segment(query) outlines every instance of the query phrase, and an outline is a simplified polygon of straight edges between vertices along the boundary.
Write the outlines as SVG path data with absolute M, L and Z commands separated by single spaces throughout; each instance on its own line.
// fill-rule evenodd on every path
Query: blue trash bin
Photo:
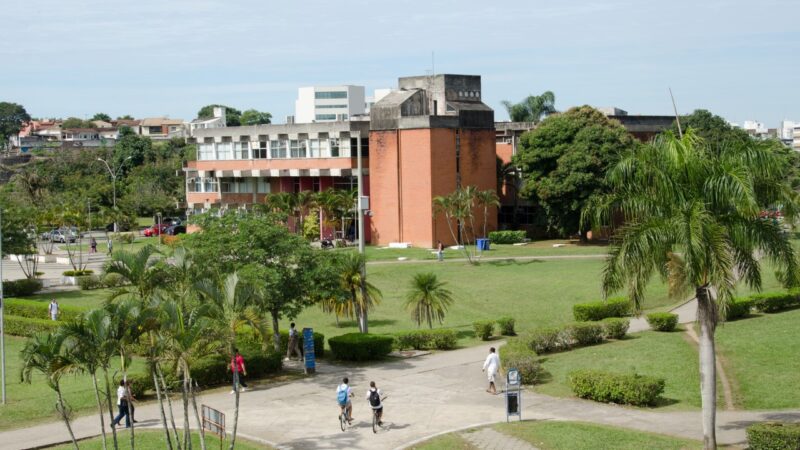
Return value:
M 486 251 L 490 250 L 490 240 L 486 238 L 480 238 L 476 240 L 476 244 L 477 250 L 482 251 Z

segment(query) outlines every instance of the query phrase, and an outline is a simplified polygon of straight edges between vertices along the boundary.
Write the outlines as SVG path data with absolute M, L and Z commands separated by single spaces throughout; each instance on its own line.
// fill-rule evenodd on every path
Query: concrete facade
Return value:
M 345 121 L 350 120 L 351 116 L 364 115 L 366 106 L 365 90 L 364 86 L 344 85 L 338 86 L 324 86 L 302 87 L 298 89 L 298 98 L 295 103 L 295 114 L 294 119 L 295 123 L 311 123 Z

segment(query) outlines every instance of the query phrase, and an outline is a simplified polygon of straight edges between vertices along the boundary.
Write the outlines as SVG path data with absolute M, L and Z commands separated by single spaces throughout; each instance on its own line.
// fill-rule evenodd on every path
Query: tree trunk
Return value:
M 174 413 L 171 401 L 171 397 L 169 395 L 169 390 L 166 383 L 162 372 L 159 365 L 155 367 L 157 371 L 161 382 L 162 387 L 164 388 L 165 396 L 167 400 L 170 416 L 170 420 L 172 429 L 175 436 L 176 444 L 177 448 L 181 449 L 182 447 L 179 433 L 178 433 L 174 417 Z
M 171 438 L 164 408 L 163 399 L 161 392 L 160 384 L 157 377 L 156 370 L 154 365 L 151 371 L 152 376 L 158 400 L 161 419 L 165 434 L 168 450 L 173 450 Z
M 132 404 L 133 402 L 131 397 L 127 403 L 128 415 L 129 420 L 130 418 L 130 446 L 131 450 L 135 450 L 135 424 L 133 419 L 132 410 Z
M 715 421 L 716 417 L 716 364 L 714 334 L 718 319 L 718 311 L 715 302 L 710 296 L 707 285 L 696 288 L 696 294 L 698 305 L 698 321 L 700 325 L 699 348 L 699 361 L 701 385 L 700 384 L 702 411 L 703 439 L 704 449 L 709 450 L 716 449 Z
M 192 449 L 192 444 L 189 426 L 188 396 L 188 385 L 187 376 L 184 372 L 183 386 L 182 393 L 183 400 L 184 418 L 184 440 L 186 444 L 186 448 L 190 450 Z
M 239 410 L 240 391 L 237 387 L 235 390 L 235 408 L 234 417 L 233 428 L 231 436 L 231 440 L 229 449 L 234 450 L 238 424 Z M 235 378 L 239 373 L 234 373 Z M 238 380 L 236 384 L 238 385 Z
M 191 377 L 189 377 L 189 391 L 192 404 L 198 428 L 200 435 L 200 445 L 202 450 L 206 450 L 204 430 L 202 424 L 199 412 L 197 407 L 196 398 L 193 386 L 191 382 Z M 189 373 L 188 370 L 187 368 L 187 373 Z
M 106 396 L 108 405 L 108 409 L 110 416 L 110 421 L 113 421 L 114 417 L 114 411 L 112 399 L 111 394 L 111 388 L 108 375 L 108 369 L 105 367 L 103 367 L 104 373 L 106 392 Z M 112 437 L 115 450 L 118 450 L 118 443 L 116 431 L 116 427 L 112 427 Z
M 96 372 L 92 372 L 91 376 L 95 393 L 99 414 L 101 431 L 102 437 L 102 446 L 103 450 L 107 450 L 107 443 L 106 436 L 105 427 L 102 408 L 102 402 L 100 397 L 98 384 L 97 379 Z
M 279 324 L 278 311 L 274 310 L 270 311 L 272 321 L 273 333 L 273 346 L 276 352 L 281 353 L 281 338 L 279 330 Z
M 70 424 L 66 409 L 64 404 L 62 395 L 60 390 L 60 386 L 56 383 L 55 390 L 57 394 L 58 408 L 60 413 L 68 430 L 71 440 L 76 450 L 80 450 Z

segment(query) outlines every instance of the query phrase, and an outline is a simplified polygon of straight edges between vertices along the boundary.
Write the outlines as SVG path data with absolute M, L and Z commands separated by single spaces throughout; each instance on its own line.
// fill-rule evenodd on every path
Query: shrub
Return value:
M 604 337 L 607 339 L 621 339 L 625 337 L 629 328 L 630 322 L 628 318 L 606 318 L 601 323 L 603 330 Z
M 387 355 L 391 352 L 394 339 L 390 336 L 365 334 L 361 333 L 350 333 L 328 339 L 329 345 L 334 357 L 343 360 L 358 361 L 377 360 Z
M 472 324 L 477 338 L 478 336 L 481 340 L 486 341 L 490 339 L 494 332 L 494 321 L 477 321 Z
M 93 270 L 87 269 L 83 269 L 85 270 L 68 270 L 63 272 L 62 275 L 66 277 L 75 277 L 92 275 L 94 273 Z
M 35 279 L 27 279 L 23 279 L 3 282 L 3 291 L 5 297 L 23 297 L 32 295 L 42 289 L 43 285 L 41 280 Z
M 624 297 L 611 298 L 606 301 L 599 301 L 577 304 L 573 306 L 573 313 L 575 320 L 580 322 L 589 321 L 598 321 L 610 317 L 625 317 L 631 315 L 632 307 L 630 300 Z
M 122 243 L 126 244 L 130 244 L 134 242 L 135 236 L 133 232 L 119 232 L 121 233 L 116 233 L 112 235 L 112 240 Z
M 115 273 L 106 273 L 102 278 L 102 282 L 103 286 L 110 288 L 120 287 L 126 284 L 126 282 L 123 276 L 119 274 Z
M 173 248 L 180 244 L 181 242 L 181 237 L 178 235 L 173 236 L 169 235 L 165 235 L 161 237 L 162 244 L 163 244 Z
M 440 329 L 436 330 L 417 330 L 401 332 L 395 334 L 395 346 L 401 350 L 411 348 L 417 350 L 428 349 L 449 350 L 456 347 L 458 338 L 454 330 L 447 329 Z
M 672 313 L 663 312 L 659 313 L 651 313 L 646 316 L 647 321 L 654 330 L 659 331 L 668 332 L 672 331 L 676 328 L 678 321 L 678 315 Z
M 499 244 L 512 244 L 524 242 L 526 238 L 526 232 L 523 230 L 514 231 L 512 230 L 504 230 L 502 231 L 495 231 L 489 232 L 488 237 L 492 243 Z
M 128 374 L 127 379 L 131 385 L 131 392 L 134 397 L 141 398 L 148 392 L 154 392 L 155 388 L 151 374 L 136 374 Z M 120 378 L 114 380 L 114 385 L 119 386 Z
M 95 275 L 91 275 L 85 276 L 78 277 L 77 281 L 79 286 L 81 290 L 89 290 L 98 289 L 104 287 L 103 283 L 99 277 Z
M 325 351 L 324 342 L 325 336 L 321 333 L 313 332 L 314 340 L 314 348 L 315 358 L 319 358 L 324 357 L 324 349 Z M 281 340 L 280 341 L 281 354 L 285 355 L 287 351 L 289 334 L 287 330 L 282 330 L 280 333 Z M 299 346 L 302 352 L 304 340 L 301 330 L 298 330 L 299 338 Z
M 456 333 L 454 330 L 446 329 L 440 329 L 432 331 L 433 341 L 433 348 L 440 350 L 450 350 L 455 348 L 457 344 L 458 338 Z
M 37 319 L 47 319 L 50 323 L 49 316 L 49 304 L 45 302 L 41 302 L 33 300 L 19 299 L 7 299 L 5 303 L 5 313 L 9 316 L 16 316 L 24 318 Z M 69 321 L 78 317 L 84 311 L 71 305 L 59 305 L 59 321 Z
M 40 332 L 54 331 L 58 327 L 58 322 L 47 319 L 41 319 L 13 316 L 6 316 L 4 326 L 5 333 L 16 336 L 29 337 Z
M 500 334 L 504 336 L 516 336 L 515 329 L 515 319 L 511 317 L 504 317 L 497 320 L 498 325 L 500 330 Z
M 772 422 L 770 423 L 757 423 L 749 426 L 746 430 L 748 448 L 752 450 L 795 450 L 800 449 L 800 424 L 796 423 L 784 423 Z
M 592 322 L 575 322 L 564 327 L 565 339 L 570 345 L 579 346 L 586 346 L 596 344 L 602 342 L 604 333 L 604 328 L 600 323 Z
M 750 312 L 755 302 L 752 297 L 746 297 L 742 298 L 736 298 L 727 305 L 726 317 L 724 318 L 728 321 L 739 319 L 745 317 L 750 314 Z
M 527 344 L 528 348 L 538 354 L 550 353 L 559 349 L 561 345 L 561 330 L 557 328 L 541 328 L 527 334 L 523 340 Z
M 232 375 L 229 369 L 230 360 L 225 357 L 216 356 L 199 360 L 192 366 L 191 371 L 192 379 L 203 387 L 232 383 Z M 262 376 L 280 371 L 282 367 L 282 357 L 280 353 L 274 352 L 265 352 L 260 349 L 241 349 L 242 354 L 247 369 L 248 377 L 253 378 Z
M 753 300 L 755 309 L 764 313 L 772 313 L 797 306 L 800 306 L 800 298 L 797 291 L 794 290 L 787 293 L 769 293 L 757 294 L 750 297 Z
M 583 370 L 570 373 L 568 380 L 571 389 L 578 397 L 606 403 L 628 404 L 639 406 L 650 406 L 655 405 L 665 386 L 664 379 L 635 374 L 616 374 L 591 370 Z
M 519 341 L 512 341 L 499 348 L 499 355 L 502 367 L 506 370 L 514 368 L 518 370 L 523 384 L 534 384 L 540 379 L 544 369 L 536 358 L 536 354 L 532 351 L 523 343 Z

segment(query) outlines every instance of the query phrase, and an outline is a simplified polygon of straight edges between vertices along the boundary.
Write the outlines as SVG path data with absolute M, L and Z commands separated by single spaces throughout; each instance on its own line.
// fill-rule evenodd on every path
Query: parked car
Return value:
M 174 225 L 169 227 L 165 230 L 164 234 L 168 235 L 173 236 L 180 234 L 185 234 L 186 232 L 186 227 L 182 225 Z
M 161 234 L 165 234 L 166 229 L 172 225 L 165 223 L 159 224 L 161 225 L 156 224 L 143 230 L 143 235 L 147 237 L 157 236 Z
M 64 230 L 60 229 L 58 230 L 54 230 L 50 232 L 50 236 L 49 240 L 59 243 L 74 243 L 76 240 L 76 234 L 69 230 Z

